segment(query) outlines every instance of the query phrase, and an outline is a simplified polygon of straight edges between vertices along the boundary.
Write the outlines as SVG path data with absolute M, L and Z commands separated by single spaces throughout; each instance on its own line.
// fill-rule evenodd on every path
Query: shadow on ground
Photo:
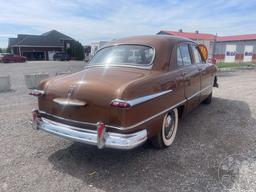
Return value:
M 231 154 L 242 154 L 247 155 L 248 151 L 252 149 L 252 143 L 256 141 L 251 133 L 256 122 L 251 116 L 250 110 L 246 102 L 236 101 L 219 98 L 214 98 L 211 105 L 202 105 L 189 114 L 180 121 L 177 137 L 174 143 L 170 148 L 163 150 L 156 150 L 148 143 L 136 149 L 128 151 L 111 150 L 111 149 L 98 150 L 97 148 L 78 143 L 74 143 L 68 147 L 57 151 L 48 158 L 56 170 L 77 178 L 83 181 L 87 184 L 106 191 L 206 191 L 221 191 L 221 185 L 218 179 L 218 167 L 220 162 L 226 157 Z

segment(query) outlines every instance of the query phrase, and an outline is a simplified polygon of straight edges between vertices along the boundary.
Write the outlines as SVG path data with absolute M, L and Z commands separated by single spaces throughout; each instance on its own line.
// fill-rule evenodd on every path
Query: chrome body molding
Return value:
M 208 86 L 197 92 L 191 96 L 186 99 L 190 100 L 194 97 L 198 95 L 202 92 L 208 89 L 214 87 L 211 85 L 209 86 Z
M 184 100 L 172 106 L 152 116 L 144 120 L 130 126 L 124 127 L 120 127 L 108 125 L 105 126 L 108 128 L 110 128 L 120 130 L 127 130 L 132 129 L 149 121 L 165 113 L 174 108 L 178 107 L 180 105 L 185 103 L 187 101 L 185 100 Z M 70 122 L 84 125 L 97 126 L 97 123 L 93 123 L 85 122 L 78 121 L 64 118 L 54 115 L 41 111 L 39 111 L 40 114 L 44 114 L 55 118 L 58 119 L 68 121 Z
M 132 129 L 145 123 L 165 113 L 172 109 L 173 109 L 186 102 L 186 100 L 184 100 L 180 102 L 160 112 L 144 120 L 130 126 L 126 127 L 119 127 L 109 126 L 109 127 L 117 129 L 126 130 Z
M 195 96 L 208 89 L 212 87 L 213 86 L 207 86 L 207 87 L 198 92 L 194 94 L 190 97 L 184 100 L 183 100 L 176 104 L 167 108 L 164 110 L 139 122 L 130 126 L 124 127 L 119 127 L 110 125 L 106 125 L 107 128 L 110 128 L 120 130 L 128 130 L 136 128 L 136 127 L 141 125 L 163 114 L 169 111 L 170 110 L 175 108 L 183 104 L 194 97 Z M 50 116 L 57 119 L 68 121 L 70 122 L 84 125 L 97 126 L 97 123 L 95 123 L 85 122 L 68 119 L 51 114 L 47 113 L 43 111 L 39 111 L 40 114 L 44 114 L 48 116 Z M 171 92 L 173 90 L 168 90 L 168 92 Z M 141 101 L 139 98 L 136 98 L 140 100 L 137 101 Z M 167 93 L 159 92 L 165 94 Z
M 43 111 L 38 110 L 39 114 L 43 114 L 57 119 L 67 121 L 74 123 L 86 125 L 97 126 L 97 123 L 93 123 L 78 121 L 74 120 L 65 118 L 51 114 L 48 113 Z
M 86 104 L 86 102 L 76 99 L 64 98 L 57 98 L 53 99 L 53 101 L 54 102 L 60 105 L 65 106 L 74 106 L 72 107 L 81 106 L 85 106 Z
M 92 130 L 84 129 L 63 124 L 43 118 L 37 117 L 39 118 L 37 118 L 33 120 L 33 125 L 34 123 L 38 130 L 43 130 L 51 134 L 59 136 L 70 140 L 88 144 L 93 145 L 97 145 L 98 143 L 98 135 L 96 130 Z M 106 132 L 104 140 L 104 147 L 108 148 L 123 149 L 131 149 L 136 147 L 144 143 L 147 139 L 147 132 L 145 129 L 131 134 L 123 134 L 108 132 Z
M 112 102 L 124 102 L 128 103 L 131 107 L 145 102 L 151 100 L 155 98 L 169 93 L 173 91 L 174 90 L 167 90 L 165 91 L 164 91 L 157 93 L 145 96 L 140 97 L 133 99 L 129 100 L 117 99 L 112 100 Z
M 36 89 L 32 89 L 30 92 L 30 94 L 39 94 L 44 95 L 45 93 L 45 91 L 43 90 Z

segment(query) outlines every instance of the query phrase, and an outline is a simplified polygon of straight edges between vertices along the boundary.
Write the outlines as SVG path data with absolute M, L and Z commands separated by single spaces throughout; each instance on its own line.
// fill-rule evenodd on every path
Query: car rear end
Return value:
M 148 132 L 147 127 L 150 124 L 143 124 L 144 117 L 158 110 L 156 108 L 152 108 L 143 114 L 135 116 L 134 112 L 133 103 L 129 103 L 126 99 L 141 97 L 148 93 L 153 93 L 160 89 L 155 90 L 156 86 L 150 87 L 145 93 L 139 88 L 148 84 L 144 80 L 152 77 L 160 72 L 151 70 L 155 56 L 155 49 L 146 45 L 135 45 L 134 43 L 128 45 L 124 44 L 106 47 L 101 49 L 93 58 L 85 70 L 74 74 L 58 77 L 41 82 L 38 90 L 31 94 L 38 97 L 39 109 L 33 111 L 33 121 L 34 127 L 62 137 L 88 144 L 96 145 L 100 148 L 107 147 L 121 149 L 131 149 L 140 145 L 146 141 L 148 137 Z M 148 107 L 139 105 L 135 109 L 143 110 Z M 141 121 L 142 123 L 138 123 L 134 121 Z M 133 86 L 136 84 L 141 86 Z
M 148 71 L 144 72 L 140 70 L 116 68 L 111 68 L 107 70 L 101 67 L 95 68 L 91 68 L 79 73 L 60 77 L 46 82 L 42 82 L 38 90 L 31 91 L 31 95 L 38 96 L 38 109 L 33 111 L 33 121 L 34 127 L 56 135 L 87 144 L 96 145 L 100 148 L 104 147 L 120 149 L 129 149 L 134 148 L 145 142 L 147 138 L 147 130 L 128 130 L 124 127 L 125 121 L 124 113 L 126 109 L 122 103 L 113 103 L 113 100 L 118 97 L 123 87 L 125 87 L 132 81 L 138 81 L 148 75 Z M 104 81 L 100 80 L 104 77 Z M 119 81 L 116 80 L 122 77 Z

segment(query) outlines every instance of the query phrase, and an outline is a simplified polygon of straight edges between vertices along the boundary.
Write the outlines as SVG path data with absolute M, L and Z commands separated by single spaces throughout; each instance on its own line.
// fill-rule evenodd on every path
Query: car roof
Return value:
M 122 44 L 137 44 L 148 45 L 153 47 L 158 45 L 161 44 L 168 42 L 169 45 L 174 45 L 180 43 L 180 42 L 189 41 L 193 42 L 193 41 L 189 39 L 171 35 L 144 35 L 142 36 L 134 36 L 123 38 L 117 39 L 109 42 L 105 45 L 108 46 Z
M 192 40 L 180 37 L 169 35 L 145 35 L 141 36 L 135 36 L 123 38 L 111 41 L 104 45 L 104 47 L 128 44 L 137 45 L 144 45 L 152 47 L 155 49 L 155 53 L 154 64 L 152 67 L 153 70 L 164 70 L 168 68 L 169 68 L 171 54 L 174 47 L 178 44 L 182 42 L 193 42 Z

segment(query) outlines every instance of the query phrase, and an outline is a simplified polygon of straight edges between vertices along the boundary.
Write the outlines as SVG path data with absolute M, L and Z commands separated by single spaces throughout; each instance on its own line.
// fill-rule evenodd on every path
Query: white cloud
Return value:
M 254 2 L 245 2 L 241 0 L 226 1 L 222 0 L 217 0 L 210 2 L 200 0 L 188 1 L 164 1 L 160 2 L 154 1 L 123 1 L 125 0 L 117 1 L 89 0 L 83 1 L 84 0 L 68 1 L 62 0 L 22 1 L 13 0 L 7 1 L 0 0 L 0 5 L 5 6 L 0 12 L 0 37 L 4 35 L 14 36 L 19 33 L 35 33 L 39 34 L 52 29 L 58 30 L 84 43 L 88 43 L 97 40 L 108 40 L 124 36 L 146 34 L 154 34 L 162 29 L 177 30 L 182 27 L 184 31 L 193 31 L 197 30 L 205 32 L 224 35 L 246 33 L 256 33 L 256 28 L 255 23 L 256 13 L 252 8 L 256 6 Z M 19 26 L 16 31 L 7 29 L 8 25 L 15 25 Z M 7 28 L 1 30 L 1 24 Z

